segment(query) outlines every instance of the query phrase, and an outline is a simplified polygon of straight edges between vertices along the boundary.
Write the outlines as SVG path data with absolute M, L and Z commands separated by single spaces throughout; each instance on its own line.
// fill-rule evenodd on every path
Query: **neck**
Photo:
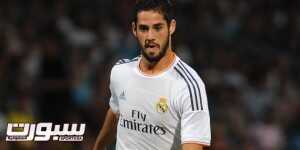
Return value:
M 158 62 L 153 62 L 155 63 L 150 62 L 145 58 L 142 56 L 141 60 L 139 64 L 139 68 L 141 72 L 147 75 L 156 75 L 161 73 L 168 69 L 170 67 L 171 67 L 175 59 L 175 53 L 170 49 L 168 49 L 165 56 L 161 58 Z

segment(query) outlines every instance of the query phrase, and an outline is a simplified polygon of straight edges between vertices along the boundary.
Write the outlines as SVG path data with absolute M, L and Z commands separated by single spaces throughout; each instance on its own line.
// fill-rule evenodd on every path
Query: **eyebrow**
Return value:
M 163 26 L 163 23 L 158 23 L 156 24 L 152 25 L 155 27 Z
M 165 24 L 161 23 L 158 23 L 153 25 L 154 27 L 163 26 Z M 149 27 L 149 26 L 144 24 L 140 24 L 140 25 L 137 26 L 139 27 Z
M 138 25 L 139 28 L 143 27 L 144 28 L 149 26 L 147 25 L 142 24 Z

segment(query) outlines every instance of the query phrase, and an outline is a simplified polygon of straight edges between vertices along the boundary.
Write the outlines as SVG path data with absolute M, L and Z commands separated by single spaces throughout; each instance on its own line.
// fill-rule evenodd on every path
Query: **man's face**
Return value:
M 170 28 L 169 27 L 166 20 L 164 19 L 163 15 L 158 12 L 153 11 L 149 10 L 151 11 L 142 11 L 137 14 L 137 20 L 136 25 L 134 22 L 133 25 L 133 32 L 137 39 L 142 49 L 142 55 L 150 62 L 157 62 L 165 55 L 169 45 Z

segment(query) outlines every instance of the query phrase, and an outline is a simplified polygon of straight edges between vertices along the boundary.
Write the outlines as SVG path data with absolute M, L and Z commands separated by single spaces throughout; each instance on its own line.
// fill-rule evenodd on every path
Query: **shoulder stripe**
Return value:
M 201 110 L 203 110 L 202 98 L 200 90 L 200 88 L 199 84 L 191 73 L 183 63 L 182 61 L 179 61 L 179 67 L 181 65 L 184 69 L 189 75 L 192 79 L 196 85 L 197 87 L 197 92 L 195 91 L 198 95 L 199 97 L 200 103 L 199 101 Z M 197 105 L 197 108 L 199 108 L 198 103 L 198 101 L 196 101 Z
M 119 59 L 115 65 L 123 64 L 124 62 L 124 60 L 123 59 Z
M 188 80 L 190 85 L 192 85 L 193 89 L 193 92 L 192 92 L 194 95 L 195 100 L 194 100 L 196 104 L 195 104 L 194 108 L 195 106 L 198 111 L 199 109 L 197 98 L 198 100 L 197 95 L 197 94 L 195 86 L 191 79 L 181 65 L 178 63 L 178 67 L 180 68 L 182 72 L 185 76 L 185 78 L 186 76 Z
M 133 58 L 131 61 L 137 61 L 139 59 L 139 55 L 138 57 Z
M 136 58 L 129 60 L 131 59 L 122 59 L 118 60 L 116 64 L 114 65 L 118 65 L 132 62 L 137 61 L 139 57 L 136 57 Z
M 193 98 L 190 85 L 186 78 L 185 77 L 182 73 L 182 72 L 178 70 L 177 66 L 174 67 L 174 68 L 184 80 L 185 81 L 187 85 L 189 90 L 189 94 L 191 99 L 192 110 L 194 111 L 194 107 L 193 100 L 194 102 Z
M 195 99 L 195 104 L 196 102 L 195 106 L 198 111 L 199 109 L 198 103 L 197 99 L 198 99 L 196 90 L 195 86 L 190 77 L 191 76 L 188 76 L 187 72 L 184 70 L 182 66 L 178 63 L 179 68 L 181 68 L 181 69 L 184 74 L 188 79 L 193 88 L 193 92 Z

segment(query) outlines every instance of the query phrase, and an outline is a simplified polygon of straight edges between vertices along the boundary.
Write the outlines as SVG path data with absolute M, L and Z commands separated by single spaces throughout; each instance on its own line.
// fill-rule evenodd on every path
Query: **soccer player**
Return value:
M 111 72 L 110 85 L 111 96 L 110 103 L 110 109 L 108 110 L 104 124 L 97 138 L 94 149 L 103 149 L 116 138 L 116 150 L 168 150 L 172 149 L 195 150 L 202 150 L 204 146 L 209 146 L 211 139 L 210 118 L 208 108 L 205 86 L 203 82 L 196 72 L 176 55 L 172 49 L 172 35 L 175 33 L 176 23 L 172 13 L 172 3 L 168 0 L 141 0 L 136 3 L 135 10 L 135 19 L 132 23 L 132 31 L 141 47 L 141 56 L 135 58 L 131 60 L 119 60 L 113 67 Z

